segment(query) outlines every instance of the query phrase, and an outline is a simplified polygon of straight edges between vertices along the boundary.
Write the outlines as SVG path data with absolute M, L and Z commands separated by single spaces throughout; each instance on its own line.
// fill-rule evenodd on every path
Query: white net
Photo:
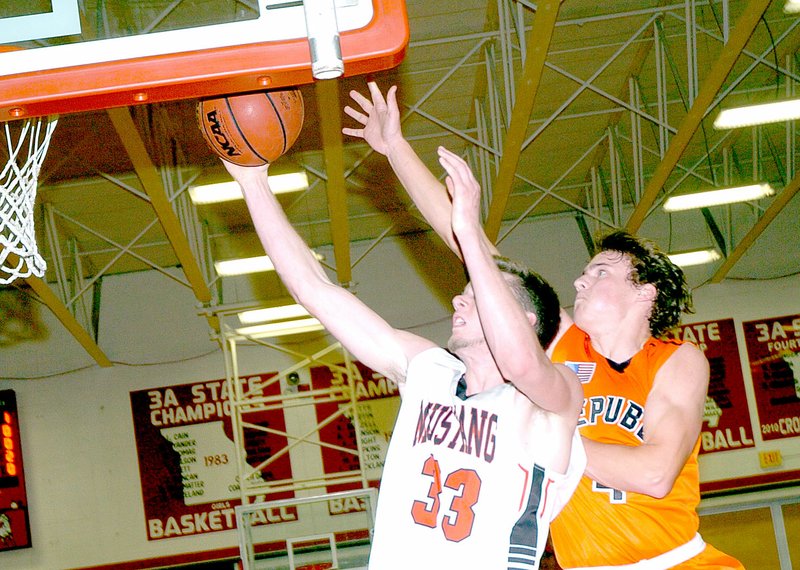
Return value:
M 39 172 L 57 122 L 57 117 L 27 119 L 21 122 L 3 124 L 8 160 L 0 175 L 0 284 L 7 284 L 18 278 L 26 278 L 31 276 L 42 277 L 46 269 L 46 262 L 39 253 L 35 237 L 34 220 L 34 208 Z

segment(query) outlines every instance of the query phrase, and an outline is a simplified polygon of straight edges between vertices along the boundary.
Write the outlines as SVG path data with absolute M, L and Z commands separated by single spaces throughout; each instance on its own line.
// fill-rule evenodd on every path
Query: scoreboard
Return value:
M 16 398 L 13 390 L 0 390 L 0 551 L 31 547 L 31 541 L 24 475 Z

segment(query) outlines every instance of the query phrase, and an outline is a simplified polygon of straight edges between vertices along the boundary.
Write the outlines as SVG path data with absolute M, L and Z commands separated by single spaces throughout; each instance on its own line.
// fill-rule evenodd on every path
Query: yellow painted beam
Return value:
M 561 2 L 557 1 L 542 1 L 538 3 L 532 28 L 528 37 L 526 59 L 521 79 L 516 89 L 516 98 L 509 127 L 505 137 L 498 175 L 493 188 L 493 195 L 485 226 L 486 233 L 490 240 L 496 241 L 513 184 L 522 146 L 524 142 L 531 113 L 542 76 Z
M 343 147 L 341 131 L 341 108 L 339 102 L 339 80 L 321 80 L 315 82 L 317 101 L 320 118 L 320 128 L 324 149 L 326 176 L 327 174 L 326 186 L 336 269 L 338 281 L 344 285 L 349 285 L 352 280 L 350 246 L 349 222 L 347 212 Z
M 158 171 L 149 155 L 128 108 L 114 108 L 106 110 L 133 164 L 134 168 L 168 238 L 198 301 L 205 303 L 211 302 L 211 293 L 190 247 L 188 240 L 172 207 Z
M 798 173 L 783 190 L 772 202 L 755 224 L 736 246 L 711 278 L 711 283 L 720 283 L 730 270 L 780 212 L 784 208 L 800 189 L 800 173 Z
M 112 363 L 109 359 L 95 342 L 90 334 L 81 326 L 63 302 L 42 279 L 32 276 L 24 279 L 31 288 L 86 351 L 100 366 L 111 367 Z
M 770 3 L 770 0 L 751 0 L 730 33 L 728 42 L 723 48 L 717 60 L 704 80 L 693 104 L 682 121 L 665 154 L 647 185 L 640 200 L 626 223 L 626 229 L 633 234 L 640 228 L 649 210 L 657 198 L 663 187 L 700 125 L 707 111 L 748 41 Z

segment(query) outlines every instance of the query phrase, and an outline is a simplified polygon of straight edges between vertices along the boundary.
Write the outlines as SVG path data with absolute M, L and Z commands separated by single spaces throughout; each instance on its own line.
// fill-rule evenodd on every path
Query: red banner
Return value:
M 763 441 L 788 438 L 800 436 L 800 314 L 746 322 L 743 326 L 751 372 L 760 428 Z
M 139 465 L 148 541 L 228 530 L 236 528 L 234 507 L 241 503 L 234 440 L 232 432 L 226 379 L 209 381 L 131 392 L 130 397 Z M 287 446 L 287 437 L 252 429 L 245 433 L 245 446 L 249 466 L 257 466 Z M 267 382 L 275 374 L 261 374 L 242 379 L 243 386 L 258 397 L 280 394 L 279 382 Z M 248 413 L 247 422 L 282 432 L 286 431 L 283 409 Z M 289 455 L 285 453 L 261 473 L 265 480 L 284 480 L 293 478 Z M 263 525 L 297 520 L 296 509 L 280 509 L 263 513 Z M 271 494 L 269 500 L 285 498 L 292 494 Z
M 361 434 L 360 442 L 356 440 L 356 432 L 353 422 L 347 378 L 340 370 L 326 367 L 311 367 L 311 385 L 314 390 L 342 387 L 342 401 L 316 403 L 315 407 L 318 423 L 323 424 L 331 417 L 343 412 L 319 430 L 320 441 L 335 447 L 322 447 L 323 468 L 326 474 L 332 474 L 360 470 L 358 444 L 360 443 L 365 462 L 363 469 L 370 485 L 377 487 L 381 476 L 386 453 L 400 401 L 397 385 L 360 363 L 354 362 L 360 377 L 354 378 L 354 387 L 358 403 Z M 352 489 L 361 486 L 355 483 L 346 485 L 333 485 L 328 487 L 328 492 L 333 492 Z M 342 512 L 352 512 L 346 508 Z
M 676 331 L 675 336 L 698 346 L 704 353 L 710 365 L 710 378 L 701 437 L 701 454 L 754 447 L 753 435 L 734 323 L 732 319 L 721 320 L 683 325 Z

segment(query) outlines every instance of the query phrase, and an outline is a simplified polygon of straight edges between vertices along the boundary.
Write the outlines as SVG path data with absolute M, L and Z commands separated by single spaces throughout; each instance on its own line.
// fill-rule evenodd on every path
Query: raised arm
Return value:
M 371 100 L 356 91 L 351 91 L 350 96 L 360 107 L 361 111 L 349 106 L 344 107 L 345 113 L 361 124 L 364 128 L 343 128 L 344 134 L 362 138 L 377 152 L 386 156 L 396 175 L 418 209 L 434 230 L 457 255 L 462 255 L 451 230 L 451 203 L 444 185 L 434 175 L 422 161 L 403 136 L 401 129 L 399 108 L 396 96 L 397 86 L 390 87 L 385 98 L 375 82 L 368 82 Z
M 332 283 L 303 240 L 291 226 L 274 194 L 270 190 L 268 180 L 268 167 L 240 167 L 223 161 L 228 170 L 241 187 L 257 232 L 266 252 L 292 297 L 314 315 L 359 361 L 401 385 L 404 380 L 408 362 L 415 354 L 436 345 L 430 341 L 392 327 L 382 318 L 346 289 Z
M 698 348 L 690 344 L 683 344 L 666 362 L 657 373 L 653 388 L 647 398 L 643 429 L 644 433 L 643 445 L 629 446 L 600 443 L 584 439 L 588 462 L 586 473 L 593 479 L 611 488 L 645 494 L 658 498 L 668 494 L 696 444 L 701 429 L 703 412 L 709 377 L 709 366 L 705 357 Z
M 513 277 L 501 272 L 494 260 L 494 250 L 484 232 L 480 220 L 480 186 L 466 163 L 454 153 L 440 147 L 439 152 L 440 162 L 448 174 L 446 181 L 448 191 L 452 197 L 452 229 L 460 247 L 474 293 L 476 305 L 488 347 L 503 377 L 512 383 L 539 407 L 562 416 L 576 423 L 582 400 L 581 387 L 575 375 L 563 365 L 552 363 L 541 346 L 535 330 L 535 314 L 526 312 L 512 291 L 509 280 Z
M 397 86 L 390 87 L 385 98 L 375 82 L 368 82 L 371 100 L 354 90 L 349 93 L 361 110 L 348 106 L 344 108 L 345 113 L 361 124 L 363 128 L 343 128 L 343 134 L 363 138 L 373 150 L 387 157 L 396 175 L 418 209 L 434 230 L 455 254 L 463 260 L 461 251 L 453 234 L 451 224 L 452 204 L 445 187 L 422 161 L 402 134 L 399 108 L 396 96 Z M 556 337 L 548 349 L 548 354 L 572 323 L 572 319 L 566 311 L 562 311 L 560 327 Z M 495 255 L 499 254 L 495 245 L 487 240 L 486 246 Z

